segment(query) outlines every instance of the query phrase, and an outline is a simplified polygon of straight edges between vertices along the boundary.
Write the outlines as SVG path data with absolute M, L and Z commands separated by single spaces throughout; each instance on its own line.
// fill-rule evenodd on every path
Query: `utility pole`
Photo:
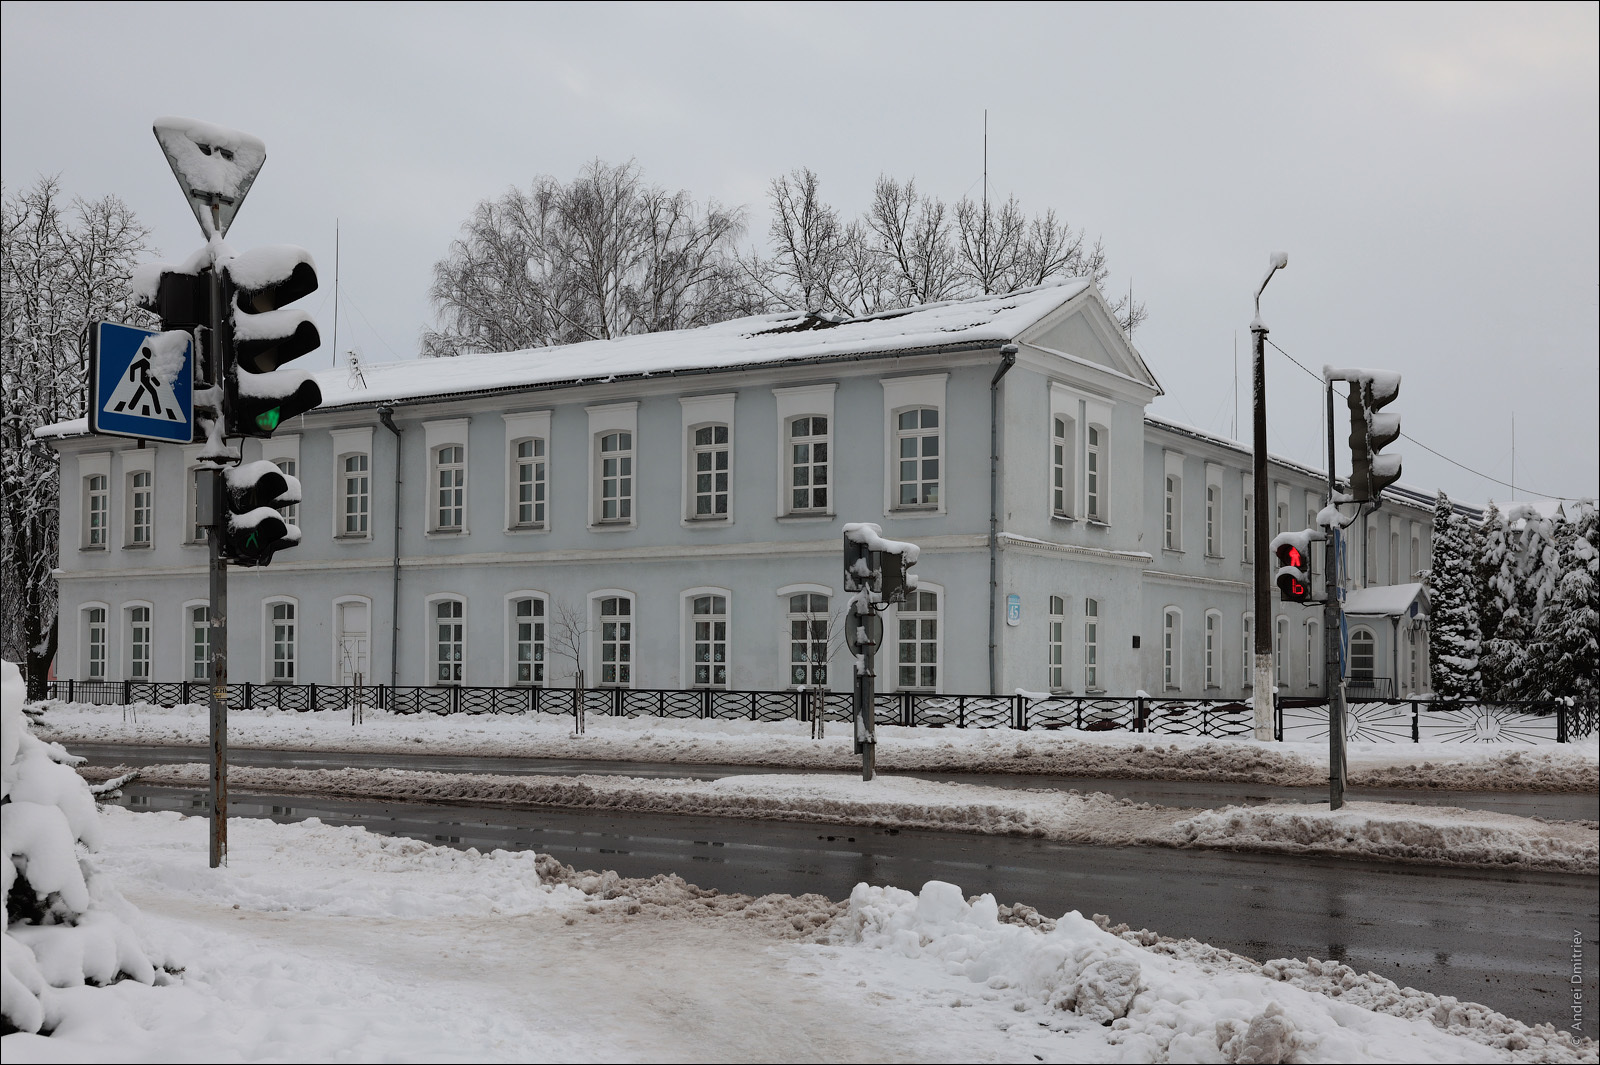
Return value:
M 1323 623 L 1325 635 L 1325 681 L 1329 710 L 1329 766 L 1330 810 L 1337 810 L 1343 806 L 1346 775 L 1346 759 L 1345 686 L 1342 650 L 1343 616 L 1339 599 L 1340 587 L 1338 571 L 1339 543 L 1342 535 L 1335 505 L 1337 491 L 1335 469 L 1334 394 L 1330 377 L 1326 383 L 1328 520 L 1323 525 L 1325 532 L 1325 594 Z
M 219 457 L 210 470 L 211 508 L 207 533 L 209 560 L 208 648 L 211 658 L 210 681 L 208 697 L 210 752 L 209 798 L 211 814 L 209 841 L 209 866 L 214 869 L 226 863 L 228 790 L 227 785 L 227 558 L 225 552 L 226 528 L 229 512 L 225 474 Z M 206 272 L 210 299 L 210 321 L 207 348 L 208 364 L 207 379 L 215 389 L 222 390 L 227 368 L 223 340 L 226 311 L 220 266 L 215 265 Z M 213 232 L 222 232 L 217 207 L 213 205 Z
M 1265 339 L 1269 331 L 1260 316 L 1260 296 L 1275 272 L 1287 265 L 1287 253 L 1278 252 L 1271 255 L 1268 268 L 1255 295 L 1256 314 L 1250 325 L 1253 342 L 1253 468 L 1254 616 L 1253 699 L 1255 738 L 1262 741 L 1274 739 L 1275 710 L 1272 605 L 1272 554 L 1270 549 L 1268 456 L 1264 356 Z

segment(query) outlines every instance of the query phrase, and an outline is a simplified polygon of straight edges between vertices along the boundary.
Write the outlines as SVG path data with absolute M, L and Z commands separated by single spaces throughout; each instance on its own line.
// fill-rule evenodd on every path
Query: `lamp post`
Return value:
M 1272 609 L 1272 554 L 1270 549 L 1268 457 L 1264 357 L 1265 340 L 1268 330 L 1260 315 L 1260 297 L 1275 272 L 1287 266 L 1287 253 L 1274 252 L 1255 295 L 1255 315 L 1250 325 L 1253 350 L 1253 474 L 1254 614 L 1253 699 L 1255 738 L 1262 741 L 1274 739 L 1274 669 Z

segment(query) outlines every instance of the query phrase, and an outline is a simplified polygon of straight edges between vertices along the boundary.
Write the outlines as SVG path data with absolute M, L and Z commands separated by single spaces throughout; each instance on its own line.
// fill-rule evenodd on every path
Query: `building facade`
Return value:
M 845 321 L 791 313 L 563 348 L 393 364 L 319 374 L 325 403 L 266 441 L 246 441 L 244 458 L 274 460 L 305 487 L 293 517 L 304 540 L 265 568 L 230 570 L 230 678 L 256 682 L 570 686 L 580 666 L 590 686 L 850 689 L 851 660 L 841 642 L 841 525 L 866 520 L 922 547 L 917 593 L 886 616 L 879 689 L 966 693 L 1041 691 L 1235 698 L 1248 695 L 1252 573 L 1250 452 L 1237 444 L 1146 415 L 1161 388 L 1093 285 L 1082 281 Z M 80 422 L 43 429 L 62 455 L 59 677 L 198 680 L 206 674 L 206 544 L 194 514 L 198 449 L 89 436 Z M 1428 566 L 1430 500 L 1397 491 L 1351 540 L 1346 578 L 1384 614 L 1351 617 L 1353 678 L 1387 695 L 1426 688 L 1426 600 L 1414 586 Z M 1277 604 L 1272 619 L 1282 695 L 1322 695 L 1321 608 Z M 1325 503 L 1318 471 L 1275 460 L 1271 467 L 1273 530 L 1303 529 Z

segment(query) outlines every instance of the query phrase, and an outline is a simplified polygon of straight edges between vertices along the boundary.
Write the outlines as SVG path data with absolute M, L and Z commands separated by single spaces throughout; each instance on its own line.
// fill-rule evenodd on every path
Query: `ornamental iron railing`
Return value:
M 850 692 L 799 690 L 666 689 L 449 686 L 377 686 L 264 684 L 228 684 L 228 709 L 262 708 L 296 712 L 383 710 L 399 714 L 535 715 L 574 716 L 580 699 L 586 715 L 770 722 L 810 719 L 820 701 L 824 721 L 848 721 L 852 709 Z M 1238 700 L 1095 695 L 1001 696 L 901 692 L 876 694 L 874 708 L 877 724 L 930 728 L 1072 729 L 1208 737 L 1250 736 L 1255 728 L 1252 708 Z M 1382 699 L 1349 701 L 1346 718 L 1347 737 L 1351 742 L 1560 743 L 1586 738 L 1596 731 L 1600 707 L 1556 701 L 1504 703 Z M 69 702 L 119 706 L 146 704 L 168 707 L 205 701 L 205 682 L 59 680 L 48 683 L 47 697 Z M 1328 707 L 1324 701 L 1280 698 L 1274 710 L 1277 739 L 1316 742 L 1328 739 Z

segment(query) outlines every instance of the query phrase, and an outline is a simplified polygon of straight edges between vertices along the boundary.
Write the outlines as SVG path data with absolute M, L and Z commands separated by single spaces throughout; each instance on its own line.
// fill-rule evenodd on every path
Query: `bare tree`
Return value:
M 578 682 L 582 668 L 583 640 L 589 629 L 587 618 L 582 606 L 563 599 L 552 602 L 552 623 L 548 633 L 553 655 L 572 660 L 574 681 Z
M 702 208 L 684 191 L 673 193 L 646 185 L 635 162 L 614 166 L 595 159 L 568 185 L 548 176 L 537 177 L 529 190 L 511 189 L 498 199 L 480 202 L 446 257 L 435 265 L 431 295 L 442 326 L 423 335 L 424 354 L 453 355 L 471 351 L 504 351 L 698 326 L 747 312 L 731 245 L 742 230 L 742 214 L 711 201 Z
M 86 408 L 87 341 L 90 323 L 100 320 L 144 322 L 147 317 L 135 307 L 127 289 L 136 258 L 145 250 L 148 233 L 128 207 L 115 197 L 64 202 L 58 178 L 45 176 L 20 193 L 4 195 L 0 218 L 0 575 L 6 590 L 6 609 L 0 612 L 0 640 L 6 658 L 24 663 L 31 696 L 40 697 L 58 641 L 56 587 L 52 574 L 58 555 L 60 477 L 56 452 L 32 435 L 39 426 L 82 416 Z

